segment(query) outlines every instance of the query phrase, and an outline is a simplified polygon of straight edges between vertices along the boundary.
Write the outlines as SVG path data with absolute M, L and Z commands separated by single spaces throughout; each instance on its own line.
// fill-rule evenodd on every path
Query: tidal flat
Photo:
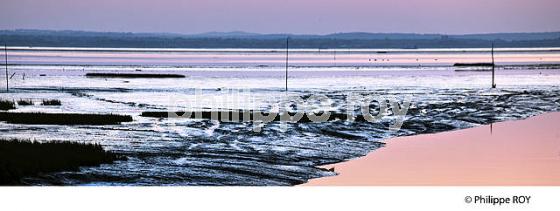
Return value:
M 47 52 L 28 50 L 16 51 L 13 56 L 14 64 L 8 69 L 16 74 L 10 82 L 10 93 L 0 93 L 0 99 L 16 102 L 21 99 L 39 102 L 43 99 L 58 99 L 60 106 L 45 106 L 37 104 L 16 107 L 7 112 L 31 113 L 106 114 L 130 116 L 131 120 L 109 125 L 80 124 L 76 125 L 18 124 L 0 121 L 1 139 L 61 140 L 66 141 L 80 140 L 99 144 L 106 150 L 126 156 L 127 160 L 99 166 L 81 168 L 77 171 L 61 171 L 28 178 L 27 183 L 33 185 L 195 185 L 278 186 L 302 184 L 310 179 L 334 175 L 335 173 L 319 166 L 336 163 L 363 156 L 382 147 L 390 147 L 383 143 L 389 138 L 458 130 L 503 121 L 523 119 L 540 114 L 560 110 L 560 69 L 539 67 L 560 60 L 556 51 L 505 53 L 497 55 L 498 61 L 503 61 L 496 71 L 497 89 L 491 89 L 491 73 L 476 71 L 455 71 L 456 57 L 473 62 L 485 62 L 486 53 L 440 52 L 433 53 L 419 52 L 389 53 L 339 52 L 336 65 L 330 52 L 315 53 L 311 52 L 293 53 L 294 64 L 289 67 L 288 92 L 285 88 L 285 73 L 283 57 L 274 52 L 269 54 L 240 52 L 161 52 L 157 54 L 137 52 L 57 51 L 52 49 Z M 410 103 L 399 130 L 390 129 L 396 120 L 392 109 L 381 109 L 379 102 L 371 102 L 368 107 L 371 114 L 383 113 L 383 117 L 374 121 L 346 121 L 342 118 L 334 118 L 322 123 L 306 122 L 290 123 L 275 121 L 264 124 L 252 122 L 231 122 L 208 119 L 169 118 L 159 115 L 171 111 L 189 111 L 240 110 L 274 112 L 279 102 L 292 95 L 334 114 L 348 114 L 348 96 L 375 97 Z M 185 78 L 111 78 L 85 77 L 90 72 L 136 73 L 139 68 L 143 74 L 181 74 Z M 309 101 L 315 95 L 327 96 L 323 101 Z M 119 54 L 121 63 L 111 61 L 112 54 Z M 426 60 L 416 64 L 416 57 Z M 144 116 L 144 112 L 152 112 L 150 116 Z M 76 60 L 72 55 L 83 55 Z

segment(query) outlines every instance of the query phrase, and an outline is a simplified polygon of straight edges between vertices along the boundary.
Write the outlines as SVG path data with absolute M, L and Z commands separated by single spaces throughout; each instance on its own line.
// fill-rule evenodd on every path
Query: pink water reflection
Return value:
M 500 123 L 489 126 L 483 126 L 475 128 L 431 135 L 424 135 L 396 138 L 388 141 L 386 147 L 372 152 L 365 157 L 351 161 L 334 165 L 335 171 L 340 173 L 340 176 L 316 179 L 305 185 L 414 185 L 443 185 L 448 186 L 501 185 L 560 185 L 560 113 L 550 113 L 521 121 Z

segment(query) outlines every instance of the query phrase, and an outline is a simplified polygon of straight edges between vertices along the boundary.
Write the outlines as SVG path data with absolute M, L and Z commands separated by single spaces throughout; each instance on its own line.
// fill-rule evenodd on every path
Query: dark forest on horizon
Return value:
M 496 34 L 462 35 L 416 34 L 405 34 L 357 33 L 342 33 L 326 35 L 300 35 L 278 34 L 226 33 L 211 33 L 192 35 L 145 33 L 88 32 L 76 31 L 21 30 L 5 30 L 0 32 L 0 42 L 9 46 L 54 47 L 102 47 L 125 48 L 285 48 L 286 38 L 290 36 L 290 48 L 324 49 L 333 48 L 397 48 L 404 49 L 427 48 L 485 48 L 494 43 L 496 47 L 560 47 L 560 32 L 536 33 L 508 33 Z

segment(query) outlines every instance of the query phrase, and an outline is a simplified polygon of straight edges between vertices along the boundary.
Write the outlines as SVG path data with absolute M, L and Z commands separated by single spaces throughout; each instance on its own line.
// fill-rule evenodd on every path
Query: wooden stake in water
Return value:
M 285 73 L 285 90 L 287 93 L 288 89 L 288 70 L 289 60 L 288 62 L 289 56 L 289 37 L 287 37 L 286 42 L 286 56 Z
M 495 68 L 494 51 L 494 43 L 492 43 L 491 53 L 492 61 L 492 88 L 495 88 L 496 87 L 495 80 Z
M 8 56 L 7 51 L 7 47 L 6 43 L 4 47 L 5 53 L 5 67 L 6 83 L 6 92 L 9 92 L 9 86 L 8 69 Z

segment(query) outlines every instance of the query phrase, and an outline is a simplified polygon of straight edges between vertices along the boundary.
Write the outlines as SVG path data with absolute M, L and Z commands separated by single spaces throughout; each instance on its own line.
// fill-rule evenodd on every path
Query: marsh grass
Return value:
M 226 122 L 248 122 L 255 121 L 259 120 L 255 113 L 260 113 L 264 116 L 268 116 L 270 115 L 274 116 L 274 119 L 270 119 L 270 121 L 282 121 L 281 114 L 272 112 L 264 112 L 249 110 L 227 110 L 223 111 L 181 111 L 171 112 L 175 114 L 171 116 L 169 111 L 145 111 L 141 113 L 141 117 L 162 118 L 167 118 L 176 117 L 193 119 L 197 119 L 216 120 Z M 338 112 L 330 112 L 326 121 L 346 120 L 350 118 L 347 114 Z M 304 123 L 308 123 L 313 122 L 306 113 L 297 122 Z M 360 122 L 365 122 L 366 120 L 363 115 L 355 115 L 353 121 Z M 297 114 L 294 112 L 288 112 L 287 114 L 291 116 L 295 116 Z M 188 115 L 183 116 L 186 112 Z
M 106 163 L 112 163 L 117 160 L 126 160 L 126 157 L 104 150 L 101 145 L 97 144 L 82 143 L 62 141 L 38 142 L 16 139 L 6 140 L 0 139 L 0 185 L 20 185 L 20 180 L 25 177 L 36 176 L 42 173 L 56 172 L 61 171 L 79 171 L 79 167 L 92 166 L 96 166 Z
M 115 78 L 185 78 L 185 75 L 175 74 L 159 74 L 139 73 L 88 73 L 87 72 L 86 77 L 94 77 Z
M 13 109 L 17 108 L 15 106 L 15 104 L 13 101 L 5 100 L 0 100 L 0 110 L 4 110 L 4 111 Z
M 105 125 L 118 124 L 122 122 L 129 122 L 133 121 L 132 117 L 127 115 L 103 114 L 84 114 L 62 113 L 34 113 L 12 112 L 0 112 L 0 121 L 5 121 L 9 123 L 16 124 L 33 124 L 56 125 Z
M 56 99 L 43 99 L 42 101 L 42 105 L 47 106 L 58 106 L 62 105 L 60 100 Z
M 21 99 L 17 101 L 17 104 L 21 106 L 26 106 L 33 105 L 33 101 L 30 99 Z

